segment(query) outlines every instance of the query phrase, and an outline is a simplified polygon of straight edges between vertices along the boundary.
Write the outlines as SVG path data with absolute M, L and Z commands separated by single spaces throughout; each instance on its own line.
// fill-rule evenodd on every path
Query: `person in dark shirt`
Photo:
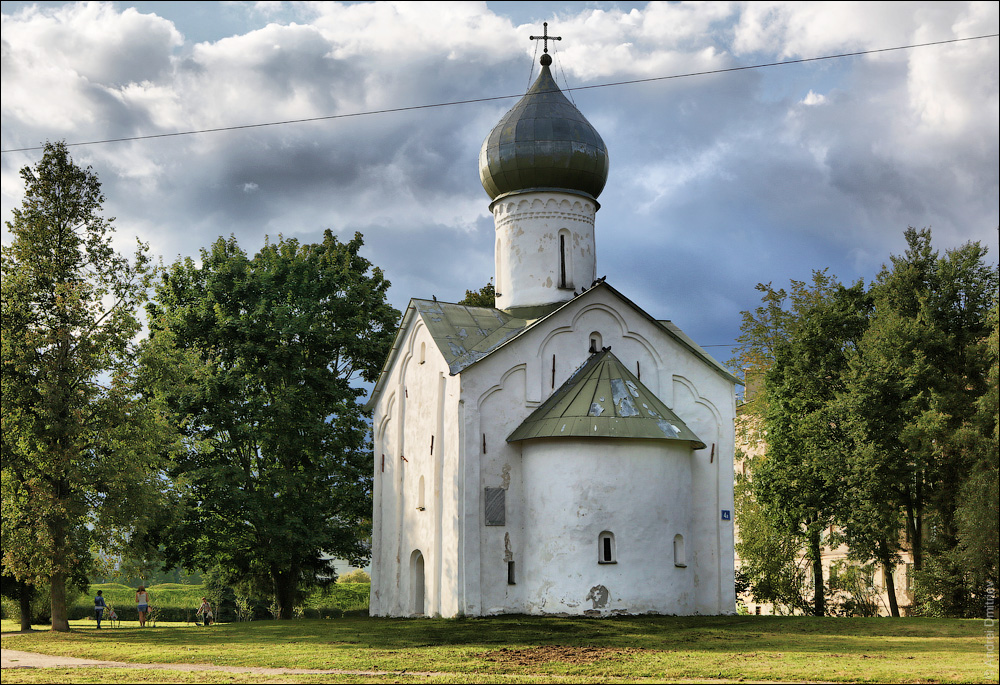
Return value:
M 101 624 L 103 617 L 103 613 L 106 607 L 105 599 L 103 597 L 103 591 L 98 590 L 94 600 L 95 604 L 95 610 L 97 626 L 97 629 L 101 629 Z

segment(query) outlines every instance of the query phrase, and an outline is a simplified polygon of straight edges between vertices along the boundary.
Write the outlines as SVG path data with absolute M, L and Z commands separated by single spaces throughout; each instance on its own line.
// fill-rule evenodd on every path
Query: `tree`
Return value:
M 956 516 L 956 529 L 958 541 L 956 562 L 967 576 L 978 595 L 985 596 L 989 587 L 996 588 L 1000 582 L 1000 545 L 997 540 L 1000 529 L 1000 514 L 997 494 L 1000 489 L 1000 436 L 997 409 L 1000 404 L 1000 309 L 995 302 L 990 315 L 991 331 L 981 349 L 989 364 L 986 392 L 978 400 L 976 413 L 972 422 L 961 430 L 956 440 L 971 467 L 961 487 Z
M 765 442 L 766 453 L 750 462 L 754 501 L 771 528 L 800 533 L 814 568 L 814 611 L 819 614 L 822 532 L 827 525 L 837 524 L 833 542 L 846 542 L 853 563 L 878 562 L 884 569 L 891 614 L 899 615 L 892 575 L 904 547 L 913 553 L 917 599 L 928 613 L 974 615 L 989 584 L 997 581 L 997 437 L 996 344 L 983 344 L 995 331 L 998 272 L 984 263 L 986 250 L 974 242 L 940 255 L 931 247 L 931 231 L 906 230 L 908 248 L 903 256 L 893 256 L 866 293 L 860 283 L 850 288 L 836 287 L 824 272 L 815 272 L 811 289 L 793 280 L 791 295 L 763 284 L 764 306 L 745 314 L 739 348 L 732 364 L 764 382 L 747 399 L 738 428 L 745 443 Z M 763 567 L 763 559 L 749 559 L 748 568 Z
M 741 564 L 737 574 L 757 603 L 770 603 L 792 614 L 796 610 L 805 612 L 811 609 L 802 592 L 805 582 L 805 574 L 801 564 L 801 546 L 799 538 L 774 521 L 768 509 L 756 500 L 751 482 L 746 475 L 737 474 L 734 489 L 736 512 L 736 523 L 740 532 L 735 548 Z M 753 459 L 744 456 L 749 472 L 753 471 Z
M 135 387 L 135 338 L 141 327 L 135 311 L 145 296 L 146 255 L 142 245 L 132 262 L 111 248 L 112 220 L 99 215 L 104 200 L 97 175 L 73 164 L 64 143 L 48 143 L 38 165 L 21 169 L 26 197 L 7 225 L 14 239 L 2 250 L 2 430 L 3 566 L 14 579 L 34 586 L 49 585 L 53 630 L 67 631 L 66 581 L 85 579 L 93 545 L 106 554 L 116 554 L 140 544 L 163 495 L 158 460 L 170 438 L 154 407 L 140 399 Z
M 11 600 L 18 602 L 20 627 L 23 633 L 31 630 L 32 623 L 31 606 L 36 594 L 36 587 L 24 581 L 16 579 L 12 574 L 8 574 L 5 567 L 0 567 L 0 595 Z
M 985 265 L 985 249 L 973 242 L 939 256 L 932 248 L 930 230 L 906 230 L 907 249 L 903 256 L 892 256 L 890 266 L 883 267 L 870 291 L 874 307 L 870 324 L 851 359 L 842 399 L 850 415 L 853 438 L 858 446 L 851 463 L 858 512 L 867 509 L 869 522 L 855 527 L 861 540 L 877 541 L 885 550 L 880 554 L 892 556 L 900 546 L 900 526 L 911 546 L 918 589 L 949 615 L 975 612 L 974 592 L 955 557 L 959 542 L 956 515 L 963 484 L 973 468 L 966 436 L 976 421 L 977 402 L 987 391 L 988 359 L 979 346 L 989 333 L 988 314 L 997 297 L 997 271 Z
M 786 324 L 785 338 L 774 345 L 773 360 L 765 376 L 767 400 L 762 416 L 767 438 L 767 451 L 754 465 L 752 480 L 756 497 L 772 513 L 772 519 L 802 542 L 811 565 L 813 591 L 812 612 L 820 617 L 826 613 L 822 554 L 825 532 L 837 522 L 842 498 L 842 464 L 849 449 L 843 421 L 832 402 L 842 385 L 842 376 L 847 367 L 847 352 L 864 330 L 866 322 L 865 292 L 862 283 L 846 289 L 823 272 L 814 272 L 812 288 L 793 282 L 792 306 L 789 311 L 793 318 Z
M 400 313 L 385 302 L 388 280 L 359 253 L 363 243 L 360 234 L 343 244 L 327 230 L 321 243 L 302 245 L 295 240 L 270 241 L 251 260 L 232 237 L 202 251 L 200 266 L 190 259 L 179 260 L 161 274 L 149 312 L 149 387 L 169 408 L 185 439 L 185 449 L 172 466 L 171 475 L 186 485 L 181 520 L 166 538 L 170 564 L 179 560 L 188 568 L 214 569 L 233 587 L 272 594 L 281 618 L 289 619 L 305 588 L 333 581 L 330 554 L 358 564 L 367 557 L 371 500 L 371 477 L 367 418 L 358 400 L 364 393 L 357 383 L 374 381 L 389 350 Z
M 456 304 L 469 306 L 494 308 L 496 306 L 495 302 L 496 298 L 495 287 L 491 279 L 484 287 L 477 291 L 467 290 L 464 298 Z
M 824 574 L 821 556 L 824 532 L 836 521 L 839 501 L 837 455 L 842 451 L 842 421 L 830 414 L 828 402 L 834 396 L 846 363 L 846 349 L 864 326 L 864 291 L 862 283 L 846 289 L 824 271 L 813 271 L 812 283 L 792 280 L 790 292 L 759 283 L 763 305 L 752 313 L 744 311 L 738 347 L 732 365 L 746 374 L 749 386 L 738 429 L 744 442 L 765 441 L 767 451 L 750 462 L 749 485 L 753 495 L 744 500 L 753 507 L 753 529 L 774 543 L 770 546 L 744 542 L 741 523 L 741 559 L 747 568 L 759 571 L 754 584 L 772 588 L 762 601 L 778 601 L 794 608 L 806 608 L 787 587 L 779 601 L 775 589 L 803 578 L 790 559 L 782 565 L 771 557 L 792 540 L 805 549 L 812 576 L 812 614 L 825 614 Z M 749 515 L 737 512 L 740 521 Z

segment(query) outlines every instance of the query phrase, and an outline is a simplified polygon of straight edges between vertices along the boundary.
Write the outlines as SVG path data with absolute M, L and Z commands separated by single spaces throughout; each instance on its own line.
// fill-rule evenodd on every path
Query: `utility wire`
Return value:
M 410 106 L 298 119 L 185 131 L 70 143 L 66 143 L 67 147 L 145 140 L 275 126 L 358 117 L 487 102 L 523 97 L 523 94 L 497 96 L 430 104 Z M 670 75 L 567 88 L 566 92 L 637 84 L 698 76 L 702 76 L 836 59 L 956 43 L 998 37 L 999 33 L 879 49 L 867 50 L 808 58 Z M 45 146 L 37 146 L 0 150 L 0 154 L 40 150 Z

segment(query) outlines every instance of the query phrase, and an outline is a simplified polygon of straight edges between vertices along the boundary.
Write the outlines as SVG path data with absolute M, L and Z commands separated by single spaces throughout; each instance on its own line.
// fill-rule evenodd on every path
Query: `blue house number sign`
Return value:
M 731 514 L 730 510 L 721 510 L 721 519 L 725 521 L 727 521 L 731 520 Z

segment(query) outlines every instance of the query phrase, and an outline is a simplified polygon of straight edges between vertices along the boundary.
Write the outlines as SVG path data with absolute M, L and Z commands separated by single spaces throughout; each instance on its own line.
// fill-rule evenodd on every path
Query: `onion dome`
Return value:
M 526 94 L 497 124 L 483 143 L 479 156 L 480 175 L 483 186 L 493 201 L 503 195 L 530 190 L 559 190 L 579 193 L 596 200 L 606 184 L 609 166 L 609 157 L 605 144 L 596 130 L 560 90 L 550 72 L 551 56 L 545 53 L 541 60 L 541 73 Z

